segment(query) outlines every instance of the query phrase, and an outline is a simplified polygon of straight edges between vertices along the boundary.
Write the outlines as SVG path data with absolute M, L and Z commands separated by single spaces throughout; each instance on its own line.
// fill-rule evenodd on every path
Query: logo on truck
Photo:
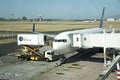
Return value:
M 19 41 L 31 41 L 31 39 L 29 39 L 26 37 L 24 37 L 20 36 L 19 39 Z
M 19 38 L 20 41 L 23 41 L 23 37 L 21 35 Z

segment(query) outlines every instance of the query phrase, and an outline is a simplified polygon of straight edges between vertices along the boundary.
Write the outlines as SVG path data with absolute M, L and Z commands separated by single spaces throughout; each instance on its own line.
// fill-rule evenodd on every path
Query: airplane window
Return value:
M 66 38 L 65 41 L 66 42 L 67 42 Z
M 57 42 L 56 38 L 54 41 L 55 42 Z
M 65 39 L 58 39 L 60 40 L 55 39 L 54 42 L 67 42 L 67 40 Z
M 58 40 L 58 42 L 61 42 L 61 40 Z
M 63 42 L 67 42 L 67 40 L 65 39 L 63 39 Z

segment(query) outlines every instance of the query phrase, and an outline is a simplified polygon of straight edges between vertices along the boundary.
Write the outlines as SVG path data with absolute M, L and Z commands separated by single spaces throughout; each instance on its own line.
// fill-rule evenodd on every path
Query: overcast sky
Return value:
M 102 11 L 102 9 L 105 5 L 105 18 L 112 18 L 110 17 L 116 18 L 120 18 L 120 0 L 0 0 L 0 17 L 5 18 L 13 18 L 11 17 L 18 18 L 22 18 L 24 16 L 28 18 L 37 18 L 41 15 L 43 16 L 41 17 L 48 19 L 48 18 L 53 19 L 53 18 L 56 19 L 96 19 L 100 18 Z

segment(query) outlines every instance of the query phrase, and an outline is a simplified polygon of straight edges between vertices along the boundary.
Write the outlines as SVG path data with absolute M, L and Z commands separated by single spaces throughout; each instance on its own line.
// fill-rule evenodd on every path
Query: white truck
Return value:
M 23 59 L 30 60 L 38 60 L 45 59 L 47 61 L 53 61 L 54 59 L 54 54 L 53 50 L 47 50 L 43 52 L 40 51 L 40 48 L 46 45 L 46 35 L 40 34 L 18 34 L 17 37 L 17 42 L 19 46 L 23 46 L 22 49 L 22 53 L 18 55 L 17 54 L 18 58 L 25 60 Z

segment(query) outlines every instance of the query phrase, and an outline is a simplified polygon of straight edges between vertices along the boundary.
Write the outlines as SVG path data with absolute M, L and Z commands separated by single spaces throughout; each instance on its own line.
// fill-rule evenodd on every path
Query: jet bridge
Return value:
M 78 33 L 70 35 L 70 37 L 72 41 L 71 47 L 72 46 L 73 47 L 86 48 L 90 48 L 97 47 L 104 48 L 104 65 L 105 67 L 107 63 L 106 58 L 106 52 L 108 52 L 108 54 L 112 52 L 113 58 L 114 59 L 116 54 L 114 54 L 114 50 L 119 49 L 120 51 L 120 32 L 115 32 L 114 28 L 113 30 L 105 30 L 104 28 L 103 33 L 89 34 L 76 34 Z
M 119 66 L 120 56 L 118 52 L 117 54 L 115 53 L 117 48 L 118 49 L 120 50 L 120 32 L 116 31 L 116 33 L 114 29 L 111 31 L 103 30 L 103 33 L 91 34 L 74 34 L 70 35 L 70 36 L 72 40 L 72 45 L 71 45 L 72 47 L 87 48 L 99 47 L 103 47 L 104 49 L 104 65 L 106 68 L 107 69 L 102 72 L 97 80 L 105 80 L 114 68 L 117 66 L 117 71 L 120 71 L 120 64 Z M 107 62 L 106 53 L 112 54 L 112 60 L 111 64 L 108 65 Z M 117 79 L 120 80 L 120 76 L 118 74 L 117 77 L 118 75 Z
M 84 48 L 88 48 L 99 47 L 114 48 L 120 48 L 120 33 L 115 33 L 114 30 L 111 32 L 109 32 L 109 33 L 104 30 L 104 32 L 103 33 L 91 34 L 73 34 L 72 37 L 72 47 L 77 47 L 82 48 L 80 47 Z

